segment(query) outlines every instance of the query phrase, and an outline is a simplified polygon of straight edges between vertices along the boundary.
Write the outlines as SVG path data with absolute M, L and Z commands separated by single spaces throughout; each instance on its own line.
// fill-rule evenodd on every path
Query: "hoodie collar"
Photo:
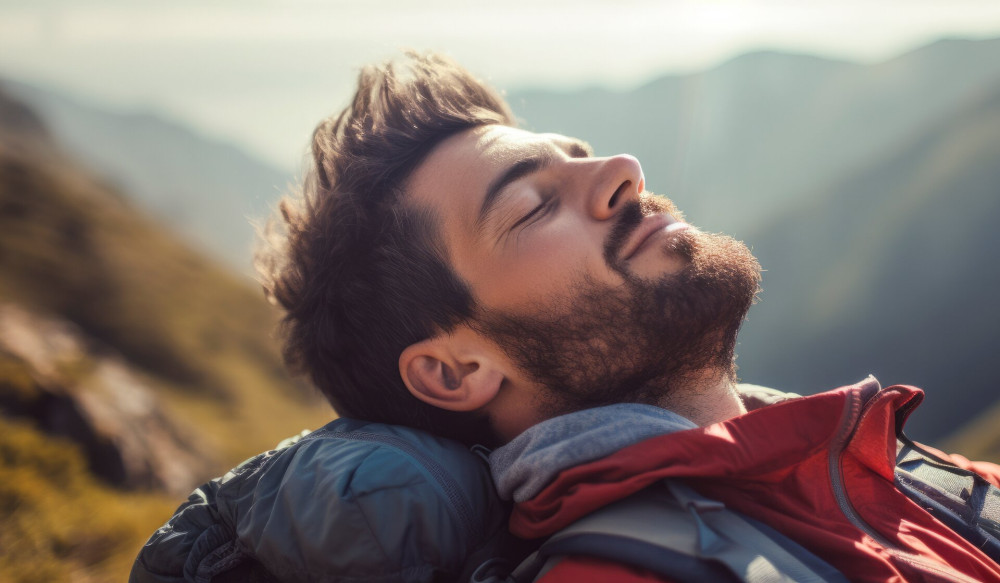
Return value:
M 531 427 L 507 444 L 493 451 L 489 458 L 490 467 L 498 492 L 502 498 L 523 502 L 533 497 L 562 471 L 612 454 L 624 448 L 649 438 L 698 427 L 693 422 L 671 411 L 650 405 L 623 403 L 574 412 L 549 419 Z

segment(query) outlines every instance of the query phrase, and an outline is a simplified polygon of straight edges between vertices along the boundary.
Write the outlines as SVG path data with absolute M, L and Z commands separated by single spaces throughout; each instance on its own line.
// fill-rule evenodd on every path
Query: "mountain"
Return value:
M 630 91 L 616 92 L 593 88 L 575 92 L 511 91 L 510 102 L 527 127 L 589 139 L 601 155 L 629 152 L 641 160 L 650 190 L 673 197 L 695 225 L 743 237 L 777 210 L 805 198 L 811 191 L 864 166 L 941 116 L 947 114 L 1000 81 L 1000 39 L 983 41 L 942 40 L 885 62 L 867 65 L 794 54 L 759 52 L 743 55 L 703 72 L 663 77 Z
M 851 173 L 1000 80 L 1000 39 L 975 41 L 952 39 L 942 40 L 879 64 L 860 64 L 804 55 L 767 51 L 744 54 L 703 72 L 661 77 L 627 92 L 593 88 L 576 91 L 511 90 L 509 100 L 526 127 L 577 136 L 591 141 L 601 154 L 630 152 L 643 162 L 649 189 L 673 197 L 696 225 L 744 237 L 754 225 L 822 186 Z M 245 273 L 249 270 L 252 229 L 249 220 L 266 216 L 268 207 L 289 184 L 293 176 L 256 159 L 233 146 L 203 136 L 152 113 L 119 113 L 62 93 L 8 81 L 1 85 L 36 109 L 55 136 L 68 151 L 178 233 Z
M 10 81 L 0 83 L 7 92 L 30 105 L 39 115 L 60 145 L 73 157 L 130 197 L 135 203 L 193 244 L 204 249 L 240 272 L 249 273 L 254 232 L 251 221 L 267 216 L 269 207 L 288 186 L 293 176 L 253 157 L 233 145 L 207 138 L 186 127 L 154 114 L 141 112 L 123 113 L 99 107 L 65 94 Z
M 278 415 L 313 411 L 318 403 L 313 393 L 286 377 L 273 335 L 277 317 L 258 289 L 190 247 L 132 206 L 129 197 L 80 167 L 42 133 L 0 130 L 0 298 L 41 314 L 48 314 L 69 320 L 96 343 L 117 354 L 155 380 L 168 393 L 206 410 L 218 409 L 221 425 L 246 423 L 245 415 Z M 261 426 L 232 447 L 237 455 L 269 444 L 275 433 Z M 288 401 L 290 409 L 274 408 L 274 400 Z M 41 126 L 41 121 L 26 121 L 23 127 Z M 42 147 L 30 147 L 29 138 Z
M 753 308 L 739 346 L 741 374 L 755 381 L 809 393 L 846 383 L 872 372 L 884 382 L 913 384 L 926 388 L 928 405 L 917 411 L 907 426 L 918 438 L 940 440 L 998 400 L 994 369 L 1000 314 L 995 291 L 1000 285 L 1000 233 L 995 226 L 1000 216 L 1000 83 L 898 146 L 895 151 L 870 162 L 866 168 L 811 195 L 808 202 L 769 219 L 746 237 L 765 268 L 762 302 Z
M 523 91 L 511 93 L 511 104 L 530 128 L 565 133 L 590 140 L 601 154 L 633 152 L 643 163 L 649 189 L 672 197 L 695 225 L 732 234 L 748 243 L 765 267 L 762 301 L 752 309 L 738 348 L 741 378 L 807 394 L 853 382 L 872 372 L 885 383 L 903 382 L 927 388 L 929 402 L 906 426 L 917 439 L 942 440 L 998 399 L 991 373 L 1000 313 L 990 291 L 1000 280 L 995 254 L 1000 244 L 993 225 L 1000 219 L 1000 130 L 997 124 L 1000 93 L 1000 40 L 971 41 L 942 40 L 882 63 L 858 64 L 801 55 L 761 52 L 744 55 L 704 72 L 662 78 L 625 93 L 592 88 L 576 92 Z
M 272 333 L 277 319 L 259 292 L 238 276 L 195 251 L 131 205 L 130 198 L 69 158 L 32 108 L 0 91 L 0 550 L 0 580 L 16 582 L 47 581 L 122 581 L 145 538 L 167 519 L 176 505 L 196 484 L 222 473 L 249 456 L 273 447 L 280 439 L 327 422 L 334 414 L 318 395 L 286 377 Z

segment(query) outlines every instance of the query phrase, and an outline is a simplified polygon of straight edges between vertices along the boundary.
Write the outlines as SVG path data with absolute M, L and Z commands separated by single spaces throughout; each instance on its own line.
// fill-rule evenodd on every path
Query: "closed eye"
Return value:
M 531 221 L 539 219 L 543 217 L 554 209 L 558 203 L 558 198 L 554 196 L 547 196 L 540 204 L 535 207 L 524 216 L 511 225 L 509 231 L 513 231 L 519 227 Z

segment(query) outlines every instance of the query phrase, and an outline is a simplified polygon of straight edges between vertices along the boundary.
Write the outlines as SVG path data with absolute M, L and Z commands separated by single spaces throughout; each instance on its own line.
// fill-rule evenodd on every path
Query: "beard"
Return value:
M 622 276 L 622 284 L 604 284 L 584 276 L 567 295 L 523 315 L 485 310 L 477 317 L 481 331 L 499 345 L 529 376 L 545 388 L 540 400 L 547 416 L 616 403 L 631 402 L 664 406 L 690 390 L 697 390 L 697 379 L 710 375 L 735 381 L 735 347 L 738 331 L 759 290 L 760 265 L 744 244 L 729 237 L 690 229 L 675 234 L 657 251 L 685 261 L 681 271 L 654 279 L 640 278 L 620 258 L 622 246 L 647 213 L 668 212 L 676 218 L 682 216 L 667 199 L 644 195 L 641 203 L 632 201 L 623 208 L 604 246 L 604 259 L 610 268 Z

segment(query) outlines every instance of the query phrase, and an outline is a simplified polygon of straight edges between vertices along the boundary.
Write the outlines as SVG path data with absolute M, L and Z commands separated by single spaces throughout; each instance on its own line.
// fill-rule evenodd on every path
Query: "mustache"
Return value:
M 629 237 L 641 222 L 644 216 L 641 204 L 637 201 L 628 201 L 621 210 L 611 231 L 604 245 L 603 254 L 605 262 L 612 267 L 618 263 L 623 248 Z

